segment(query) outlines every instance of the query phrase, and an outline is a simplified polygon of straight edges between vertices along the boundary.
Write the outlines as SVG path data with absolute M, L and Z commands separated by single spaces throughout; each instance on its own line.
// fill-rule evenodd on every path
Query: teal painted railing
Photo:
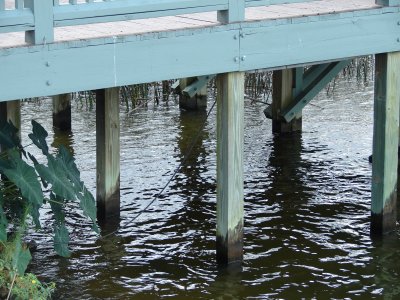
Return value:
M 33 44 L 51 43 L 54 39 L 54 27 L 67 26 L 140 19 L 204 12 L 218 11 L 218 20 L 223 23 L 243 21 L 245 16 L 245 7 L 263 6 L 290 3 L 316 1 L 314 0 L 96 0 L 16 0 L 0 0 L 0 33 L 26 31 L 26 41 Z M 398 5 L 400 0 L 375 0 L 378 4 L 387 6 Z

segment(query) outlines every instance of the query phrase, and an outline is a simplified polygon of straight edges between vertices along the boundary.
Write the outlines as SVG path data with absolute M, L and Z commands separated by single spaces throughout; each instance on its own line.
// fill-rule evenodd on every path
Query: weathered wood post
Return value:
M 243 259 L 243 230 L 244 210 L 243 189 L 244 183 L 243 174 L 244 120 L 244 72 L 234 72 L 232 73 L 218 74 L 216 79 L 217 91 L 217 235 L 216 239 L 217 247 L 217 263 L 222 266 L 234 263 L 241 263 Z M 229 0 L 228 10 L 222 11 L 218 11 L 218 21 L 222 23 L 230 23 L 243 21 L 245 17 L 245 0 Z
M 62 131 L 70 131 L 71 129 L 71 94 L 63 94 L 59 95 L 53 96 L 53 126 L 57 128 Z
M 373 142 L 372 187 L 371 224 L 371 234 L 376 235 L 381 235 L 395 229 L 396 221 L 397 183 L 398 155 L 399 129 L 399 112 L 400 90 L 400 52 L 390 53 L 379 54 L 375 56 L 375 86 L 374 109 L 374 125 Z
M 179 105 L 181 109 L 190 110 L 194 110 L 205 109 L 207 106 L 207 86 L 205 86 L 198 91 L 197 92 L 193 97 L 191 97 L 182 92 L 185 88 L 196 80 L 196 77 L 192 77 L 188 78 L 183 78 L 179 80 L 179 87 L 180 91 L 179 96 Z
M 283 118 L 281 114 L 286 108 L 294 102 L 295 98 L 295 92 L 296 84 L 300 86 L 303 73 L 303 68 L 291 69 L 277 70 L 273 72 L 272 115 L 272 131 L 275 133 L 284 133 L 300 131 L 302 130 L 302 116 L 301 112 L 297 114 L 293 120 L 287 123 Z
M 217 76 L 217 263 L 223 265 L 242 261 L 243 252 L 243 162 L 244 112 L 244 72 L 221 74 Z
M 96 150 L 97 178 L 96 182 L 97 208 L 97 213 L 100 224 L 104 225 L 109 222 L 113 222 L 117 218 L 119 221 L 120 209 L 120 132 L 119 109 L 119 88 L 111 88 L 109 89 L 96 90 L 96 137 L 97 141 Z
M 0 127 L 5 122 L 11 121 L 13 124 L 18 130 L 18 134 L 21 139 L 21 115 L 20 100 L 13 100 L 15 101 L 1 102 L 0 103 Z

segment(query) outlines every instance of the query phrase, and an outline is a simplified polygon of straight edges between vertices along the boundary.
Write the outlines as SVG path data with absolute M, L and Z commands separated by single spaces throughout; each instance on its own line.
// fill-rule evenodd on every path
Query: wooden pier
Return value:
M 301 130 L 301 111 L 312 99 L 352 58 L 367 55 L 376 55 L 371 226 L 371 233 L 381 235 L 394 229 L 396 224 L 397 180 L 400 84 L 400 0 L 123 0 L 0 0 L 0 121 L 9 120 L 19 124 L 19 99 L 44 96 L 54 96 L 54 126 L 70 129 L 70 111 L 68 93 L 96 89 L 97 105 L 97 186 L 98 216 L 104 223 L 109 218 L 119 218 L 119 146 L 118 86 L 189 77 L 184 89 L 191 97 L 203 88 L 210 77 L 216 75 L 218 93 L 217 206 L 217 259 L 220 264 L 242 261 L 243 219 L 243 126 L 244 72 L 259 69 L 275 70 L 273 100 L 270 115 L 277 133 Z

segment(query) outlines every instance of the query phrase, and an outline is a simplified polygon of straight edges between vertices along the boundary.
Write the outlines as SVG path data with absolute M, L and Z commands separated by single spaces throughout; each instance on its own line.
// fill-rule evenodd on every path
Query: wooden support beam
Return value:
M 241 262 L 243 257 L 243 172 L 244 106 L 244 72 L 235 72 L 217 75 L 217 186 L 217 262 L 221 265 L 225 265 L 236 262 Z
M 1 102 L 0 103 L 0 127 L 5 122 L 11 121 L 13 124 L 18 130 L 18 134 L 20 139 L 21 137 L 21 115 L 20 100 L 13 100 L 15 101 Z
M 376 235 L 381 235 L 395 229 L 396 223 L 397 181 L 398 157 L 399 120 L 400 83 L 400 52 L 375 55 L 375 83 L 374 116 L 373 155 L 371 221 L 371 234 Z
M 207 87 L 206 85 L 202 87 L 198 90 L 192 96 L 184 91 L 185 89 L 197 80 L 197 77 L 191 77 L 189 78 L 184 78 L 179 80 L 179 87 L 180 91 L 179 96 L 179 104 L 180 108 L 188 110 L 192 110 L 205 109 L 207 106 Z
M 96 133 L 97 145 L 96 149 L 97 175 L 97 210 L 98 220 L 101 225 L 105 225 L 109 222 L 113 222 L 119 218 L 120 212 L 120 133 L 119 110 L 119 88 L 111 88 L 109 89 L 96 90 Z
M 53 126 L 57 128 L 62 131 L 70 131 L 71 129 L 71 94 L 63 94 L 59 95 L 53 96 Z
M 288 107 L 294 103 L 295 80 L 297 78 L 302 78 L 302 76 L 296 76 L 296 70 L 297 69 L 285 69 L 283 70 L 278 70 L 273 72 L 273 76 L 272 113 L 272 131 L 275 133 L 284 133 L 300 131 L 302 130 L 302 116 L 301 112 L 297 114 L 290 122 L 286 122 L 282 117 L 282 112 L 286 110 Z M 301 67 L 297 72 L 298 74 L 302 71 Z M 297 84 L 300 85 L 300 82 Z

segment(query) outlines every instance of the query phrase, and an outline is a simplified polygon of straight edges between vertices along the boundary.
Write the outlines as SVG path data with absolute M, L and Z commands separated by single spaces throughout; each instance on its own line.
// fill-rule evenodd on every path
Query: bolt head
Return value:
M 239 61 L 239 57 L 234 57 L 234 61 L 237 62 Z
M 51 82 L 50 81 L 46 81 L 46 85 L 49 86 L 51 85 Z

